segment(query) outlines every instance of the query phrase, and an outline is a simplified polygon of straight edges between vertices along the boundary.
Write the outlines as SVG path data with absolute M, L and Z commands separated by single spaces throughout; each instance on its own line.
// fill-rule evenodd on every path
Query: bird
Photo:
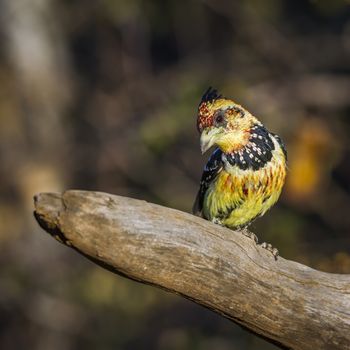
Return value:
M 235 230 L 239 230 L 245 235 L 254 239 L 258 243 L 256 235 L 248 230 L 248 226 L 256 219 L 264 215 L 279 199 L 285 180 L 287 172 L 287 153 L 285 145 L 278 135 L 269 131 L 260 120 L 243 107 L 232 100 L 224 97 L 215 89 L 209 87 L 204 93 L 198 106 L 197 127 L 200 134 L 200 143 L 202 155 L 213 147 L 213 150 L 203 171 L 198 192 L 193 207 L 193 213 L 215 223 Z M 262 247 L 268 249 L 277 258 L 278 250 L 270 244 L 263 243 Z

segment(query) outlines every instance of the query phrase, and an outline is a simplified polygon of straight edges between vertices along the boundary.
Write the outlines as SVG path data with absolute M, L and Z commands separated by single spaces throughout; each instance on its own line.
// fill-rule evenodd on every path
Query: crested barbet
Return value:
M 198 108 L 197 128 L 200 133 L 200 142 L 202 154 L 212 147 L 215 147 L 204 169 L 199 190 L 193 208 L 195 214 L 215 223 L 234 229 L 239 229 L 246 235 L 253 238 L 257 242 L 256 236 L 247 230 L 248 225 L 257 218 L 263 215 L 275 204 L 279 197 L 286 178 L 287 155 L 285 147 L 279 136 L 267 130 L 265 126 L 254 116 L 244 108 L 230 99 L 225 98 L 214 89 L 210 88 L 204 93 Z M 276 258 L 278 251 L 269 244 L 263 243 L 263 247 L 271 251 Z

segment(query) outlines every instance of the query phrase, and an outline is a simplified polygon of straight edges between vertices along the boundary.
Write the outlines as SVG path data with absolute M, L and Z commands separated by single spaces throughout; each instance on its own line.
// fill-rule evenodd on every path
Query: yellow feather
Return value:
M 203 212 L 204 216 L 210 220 L 218 220 L 225 226 L 233 228 L 246 225 L 257 217 L 263 215 L 279 198 L 286 176 L 286 160 L 281 148 L 277 147 L 273 152 L 273 157 L 264 167 L 256 171 L 252 170 L 242 170 L 237 167 L 223 169 L 216 179 L 209 188 L 204 199 Z

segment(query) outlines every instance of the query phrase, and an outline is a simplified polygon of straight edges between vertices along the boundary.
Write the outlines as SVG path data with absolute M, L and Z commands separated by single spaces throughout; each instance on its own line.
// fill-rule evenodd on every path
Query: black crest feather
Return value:
M 207 102 L 212 102 L 215 100 L 219 99 L 223 97 L 221 94 L 219 94 L 217 90 L 211 87 L 209 87 L 205 92 L 203 95 L 200 103 Z

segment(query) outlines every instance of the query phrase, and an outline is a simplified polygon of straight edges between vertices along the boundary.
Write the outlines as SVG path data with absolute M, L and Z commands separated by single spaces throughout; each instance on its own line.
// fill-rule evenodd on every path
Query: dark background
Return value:
M 288 180 L 279 203 L 263 218 L 254 223 L 253 230 L 280 250 L 281 255 L 325 271 L 350 274 L 350 167 L 349 163 L 350 65 L 350 2 L 345 0 L 320 1 L 254 0 L 245 1 L 213 0 L 192 1 L 130 0 L 73 1 L 1 0 L 0 5 L 0 335 L 0 349 L 199 349 L 275 349 L 275 347 L 253 336 L 221 317 L 177 296 L 121 278 L 105 271 L 53 240 L 38 227 L 32 216 L 32 195 L 42 191 L 60 191 L 70 188 L 102 191 L 143 199 L 186 211 L 191 208 L 206 157 L 201 157 L 195 123 L 197 107 L 202 93 L 210 85 L 217 87 L 223 94 L 242 104 L 285 140 L 289 153 Z

